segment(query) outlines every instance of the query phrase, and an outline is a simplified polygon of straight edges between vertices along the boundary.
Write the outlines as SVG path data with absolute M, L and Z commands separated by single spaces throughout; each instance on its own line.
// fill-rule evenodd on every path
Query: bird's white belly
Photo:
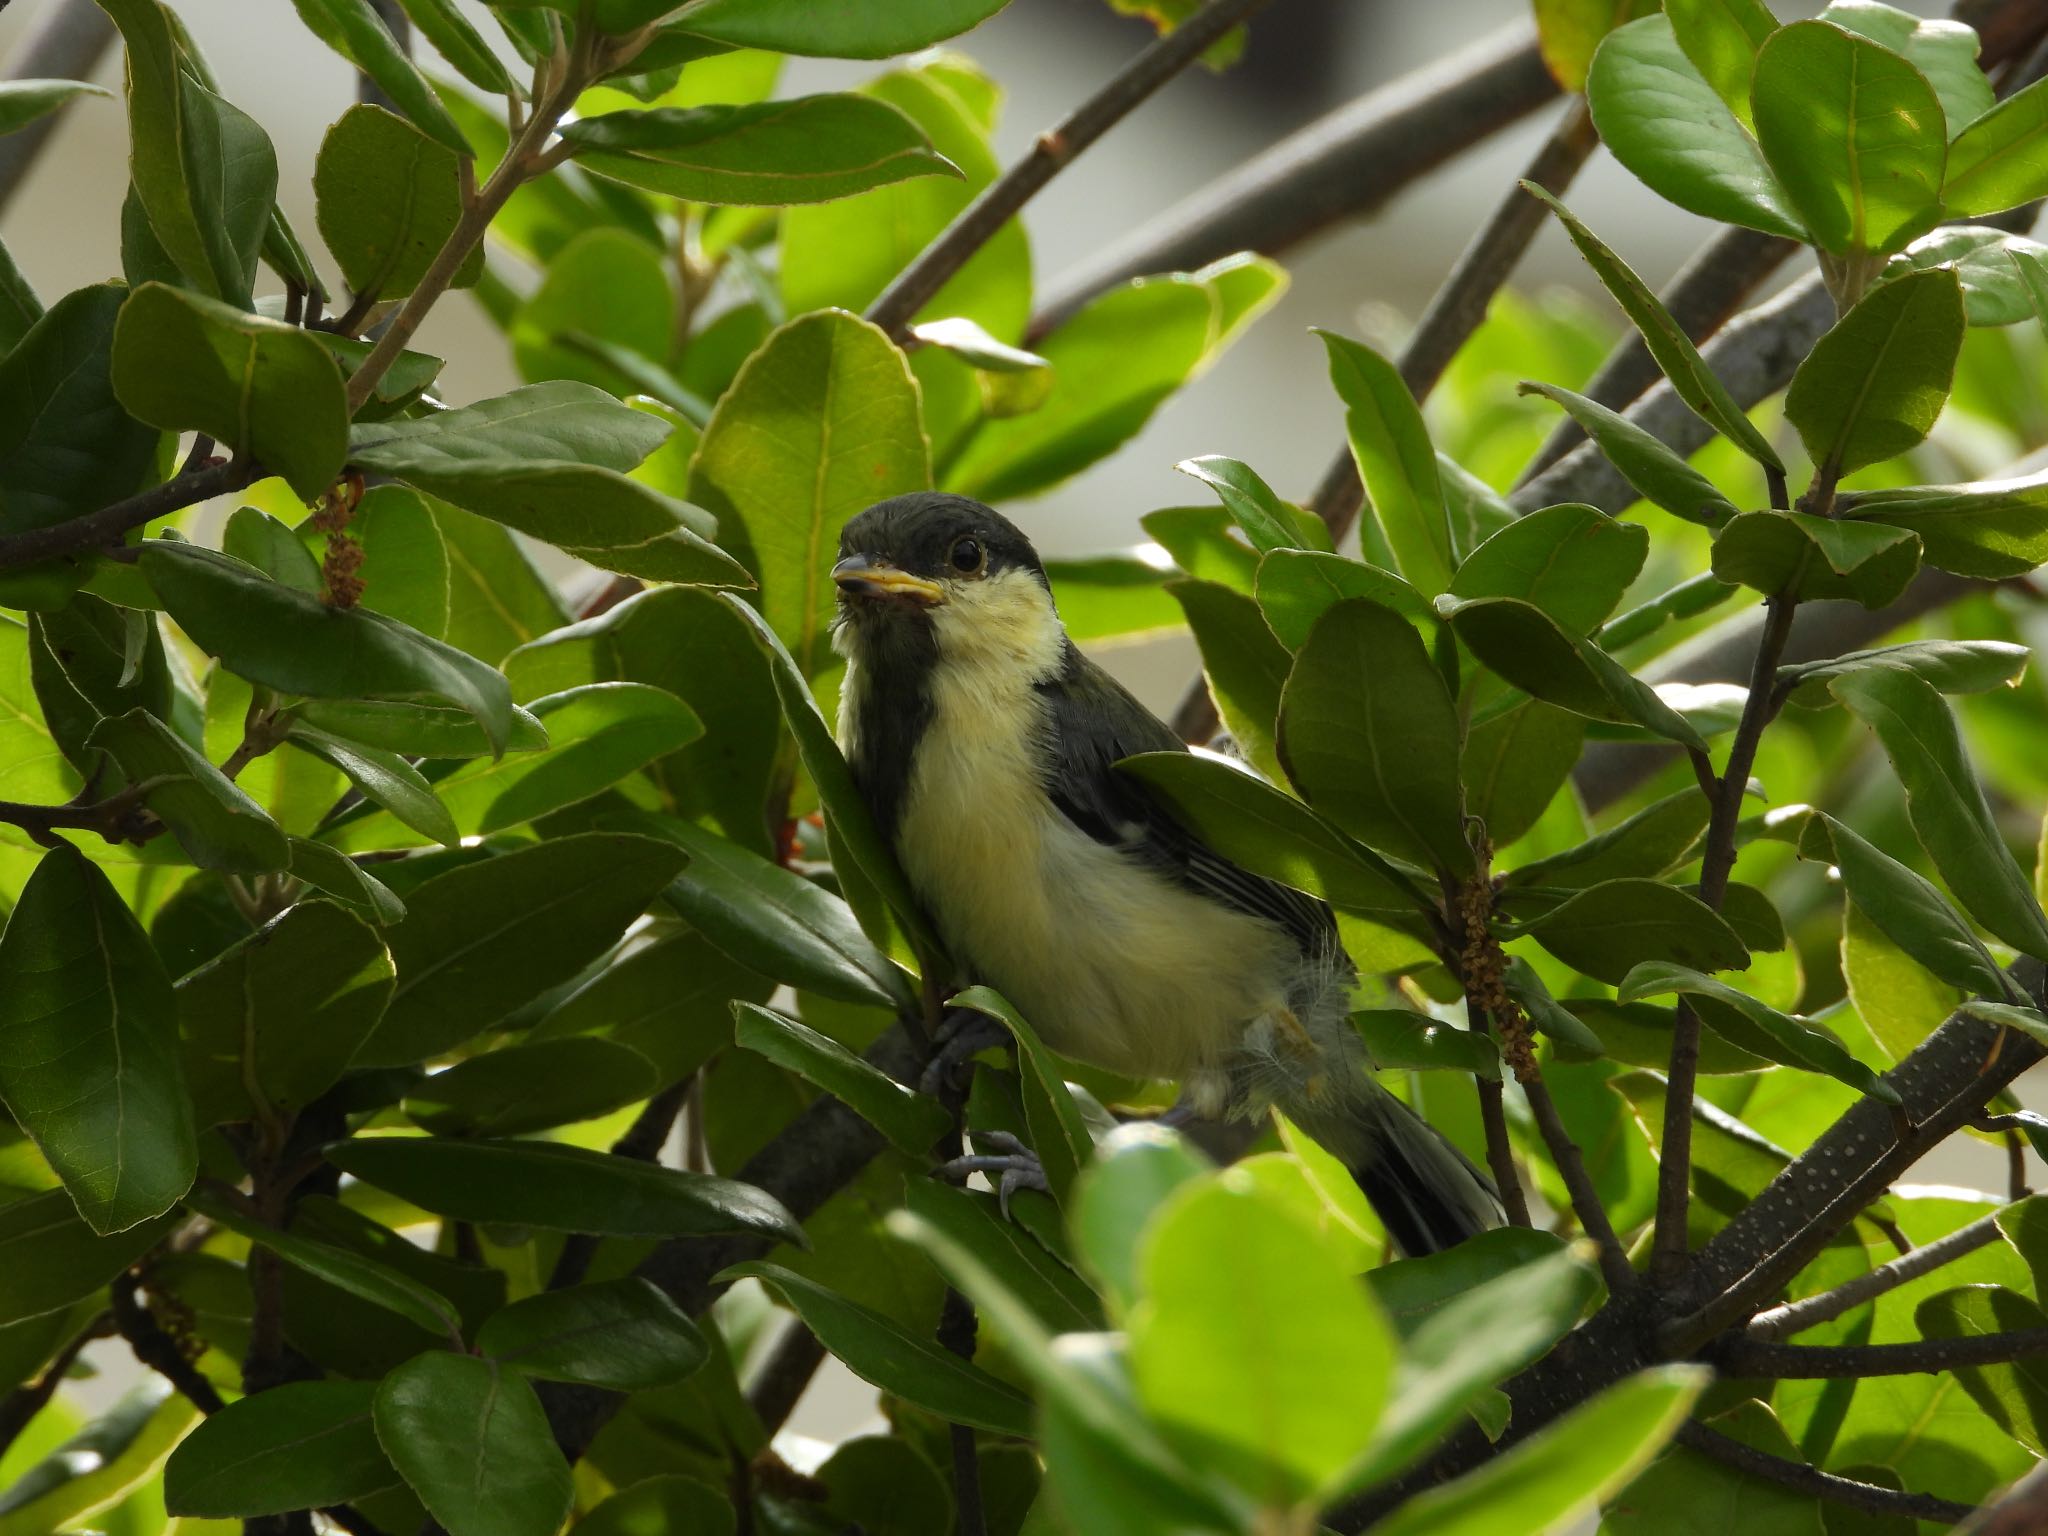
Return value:
M 898 851 L 908 875 L 959 958 L 1012 1002 L 1054 1050 L 1128 1076 L 1181 1078 L 1221 1066 L 1250 1021 L 1285 1004 L 1289 976 L 1299 962 L 1294 944 L 1276 927 L 1190 893 L 1082 833 L 1055 809 L 1042 788 L 1027 737 L 1038 718 L 1036 699 L 996 700 L 973 690 L 940 688 L 898 832 Z

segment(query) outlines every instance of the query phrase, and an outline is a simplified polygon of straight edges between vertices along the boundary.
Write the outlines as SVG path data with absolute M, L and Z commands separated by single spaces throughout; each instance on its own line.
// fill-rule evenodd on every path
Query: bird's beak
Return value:
M 922 607 L 933 607 L 946 602 L 945 592 L 938 583 L 912 575 L 884 562 L 856 553 L 840 560 L 833 569 L 833 577 L 842 593 L 866 597 L 901 600 Z

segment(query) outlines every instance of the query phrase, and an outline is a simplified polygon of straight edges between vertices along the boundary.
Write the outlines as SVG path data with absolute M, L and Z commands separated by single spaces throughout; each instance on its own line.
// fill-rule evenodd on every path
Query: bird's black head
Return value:
M 967 497 L 937 492 L 919 492 L 876 503 L 849 521 L 842 534 L 835 574 L 842 613 L 851 618 L 916 615 L 959 600 L 977 586 L 1022 576 L 1045 588 L 1046 580 L 1041 560 L 1024 534 L 994 510 Z

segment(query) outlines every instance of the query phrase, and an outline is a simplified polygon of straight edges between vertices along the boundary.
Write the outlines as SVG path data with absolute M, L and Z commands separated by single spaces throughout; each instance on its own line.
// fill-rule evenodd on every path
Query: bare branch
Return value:
M 1740 1471 L 1814 1497 L 1876 1515 L 1899 1515 L 1953 1525 L 1976 1513 L 1973 1507 L 1925 1494 L 1899 1491 L 1848 1479 L 1756 1449 L 1694 1420 L 1680 1426 L 1677 1438 L 1680 1443 Z
M 2001 1364 L 2048 1354 L 2048 1327 L 1946 1339 L 1929 1339 L 1883 1344 L 1830 1346 L 1765 1343 L 1738 1336 L 1708 1352 L 1714 1363 L 1728 1375 L 1772 1379 L 1837 1379 L 1909 1374 L 1929 1374 L 1963 1367 Z
M 1271 0 L 1210 0 L 1203 10 L 1145 48 L 1068 118 L 1038 137 L 1028 155 L 990 185 L 872 303 L 866 319 L 898 340 L 913 319 L 961 267 L 1067 165 L 1232 29 Z
M 162 1376 L 204 1414 L 216 1413 L 226 1405 L 214 1385 L 184 1356 L 176 1341 L 164 1330 L 140 1299 L 138 1277 L 131 1269 L 116 1277 L 110 1288 L 110 1307 L 116 1330 L 127 1341 L 138 1362 Z
M 1986 1216 L 1830 1290 L 1761 1313 L 1747 1326 L 1746 1337 L 1754 1342 L 1775 1342 L 1836 1318 L 1858 1306 L 1996 1241 L 2001 1233 L 1994 1216 Z
M 14 569 L 60 557 L 99 551 L 118 544 L 124 534 L 155 519 L 222 494 L 242 489 L 267 472 L 252 460 L 234 460 L 184 472 L 161 485 L 75 519 L 0 537 L 0 570 Z

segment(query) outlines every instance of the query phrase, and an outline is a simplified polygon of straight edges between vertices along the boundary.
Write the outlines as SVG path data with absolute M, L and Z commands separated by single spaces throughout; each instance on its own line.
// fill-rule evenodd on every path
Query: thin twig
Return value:
M 1039 135 L 1028 155 L 986 188 L 874 301 L 865 318 L 898 339 L 915 317 L 954 274 L 1067 165 L 1237 25 L 1271 0 L 1211 0 L 1201 11 L 1141 51 L 1085 103 L 1053 129 Z
M 956 1528 L 957 1536 L 987 1536 L 987 1521 L 982 1497 L 975 1433 L 973 1427 L 953 1421 L 949 1426 L 955 1499 L 958 1512 Z M 978 1326 L 974 1304 L 958 1290 L 948 1286 L 943 1303 L 937 1334 L 940 1345 L 970 1363 L 975 1353 Z
M 671 1134 L 677 1114 L 685 1101 L 692 1079 L 686 1078 L 650 1098 L 632 1125 L 610 1148 L 612 1155 L 647 1162 L 657 1161 Z M 547 1290 L 563 1289 L 581 1283 L 595 1254 L 600 1240 L 589 1233 L 571 1233 L 564 1240 L 548 1282 Z
M 1756 1449 L 1694 1420 L 1682 1424 L 1676 1437 L 1681 1444 L 1737 1470 L 1808 1495 L 1876 1515 L 1895 1515 L 1953 1525 L 1975 1513 L 1974 1507 L 1925 1494 L 1899 1491 L 1848 1479 Z
M 1504 1085 L 1499 1078 L 1475 1074 L 1475 1084 L 1480 1107 L 1488 1166 L 1510 1225 L 1525 1228 L 1532 1226 L 1526 1197 L 1514 1159 L 1504 1109 Z M 1491 1034 L 1488 1016 L 1477 1000 L 1467 994 L 1468 1027 L 1475 1034 Z
M 1827 1291 L 1761 1313 L 1746 1327 L 1746 1337 L 1757 1342 L 1775 1342 L 1836 1318 L 1858 1306 L 1996 1241 L 2001 1234 L 1995 1218 L 1989 1215 Z
M 1938 1373 L 1963 1367 L 2003 1364 L 2048 1353 L 2048 1327 L 1946 1339 L 1930 1339 L 1884 1344 L 1823 1346 L 1760 1342 L 1736 1335 L 1709 1351 L 1713 1362 L 1727 1375 L 1767 1379 L 1857 1379 L 1879 1376 Z
M 1618 1294 L 1632 1289 L 1638 1280 L 1584 1163 L 1582 1152 L 1567 1130 L 1539 1071 L 1522 1080 L 1522 1087 L 1541 1134 L 1569 1194 L 1572 1209 L 1584 1230 L 1597 1246 L 1601 1268 L 1611 1293 Z
M 0 570 L 10 570 L 58 557 L 96 551 L 115 544 L 130 530 L 184 508 L 245 487 L 267 472 L 252 460 L 234 460 L 183 473 L 158 486 L 75 519 L 0 537 Z

